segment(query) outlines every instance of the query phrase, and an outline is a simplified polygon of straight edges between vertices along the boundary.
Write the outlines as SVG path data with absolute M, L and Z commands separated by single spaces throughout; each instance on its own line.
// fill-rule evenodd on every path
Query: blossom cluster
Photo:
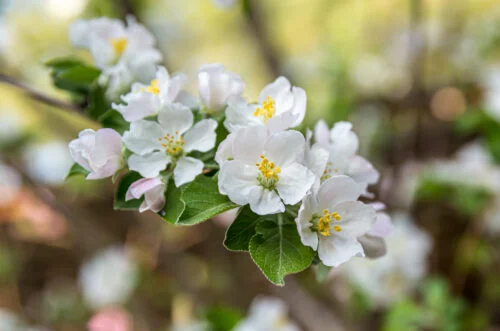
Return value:
M 357 154 L 359 142 L 350 122 L 338 122 L 331 128 L 322 120 L 317 123 L 313 132 L 308 129 L 305 136 L 295 128 L 301 125 L 306 114 L 307 97 L 304 89 L 294 86 L 286 77 L 279 77 L 261 90 L 257 102 L 244 98 L 245 84 L 240 76 L 229 71 L 221 64 L 205 64 L 198 70 L 197 81 L 198 92 L 196 96 L 184 90 L 190 77 L 182 73 L 172 74 L 158 64 L 161 59 L 160 53 L 154 48 L 154 38 L 140 25 L 130 19 L 127 27 L 117 21 L 101 18 L 88 21 L 78 21 L 72 26 L 70 36 L 74 45 L 89 48 L 96 65 L 101 71 L 99 82 L 106 90 L 112 111 L 118 112 L 126 123 L 126 130 L 120 133 L 109 127 L 97 130 L 85 129 L 69 145 L 73 159 L 88 174 L 86 179 L 116 178 L 125 172 L 138 174 L 135 180 L 128 184 L 124 201 L 141 201 L 139 211 L 151 210 L 163 216 L 169 213 L 171 201 L 167 201 L 167 190 L 176 189 L 182 191 L 201 176 L 217 180 L 218 195 L 226 199 L 232 208 L 247 206 L 256 218 L 266 215 L 292 215 L 302 244 L 317 252 L 320 260 L 327 266 L 336 266 L 347 261 L 354 256 L 377 256 L 383 249 L 383 237 L 390 233 L 391 224 L 380 203 L 368 204 L 359 201 L 359 197 L 374 198 L 367 188 L 378 181 L 379 174 L 369 161 Z M 119 91 L 124 91 L 119 98 L 111 97 Z

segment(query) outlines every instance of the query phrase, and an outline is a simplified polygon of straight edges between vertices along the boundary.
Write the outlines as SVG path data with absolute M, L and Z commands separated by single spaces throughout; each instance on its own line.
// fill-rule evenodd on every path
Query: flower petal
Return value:
M 351 177 L 357 182 L 359 183 L 374 184 L 378 182 L 379 176 L 379 172 L 375 169 L 371 163 L 364 158 L 357 155 L 350 159 L 347 171 L 347 174 Z
M 291 109 L 293 105 L 293 96 L 291 92 L 291 85 L 286 77 L 280 76 L 275 81 L 268 85 L 264 87 L 259 96 L 259 103 L 261 104 L 269 97 L 275 101 L 275 107 L 278 114 L 282 113 Z
M 165 153 L 161 151 L 157 151 L 149 154 L 143 155 L 131 155 L 128 160 L 128 165 L 131 170 L 139 172 L 143 177 L 148 178 L 152 178 L 158 176 L 161 171 L 166 169 L 167 165 L 171 162 L 171 158 Z
M 86 179 L 91 180 L 101 179 L 109 177 L 115 174 L 121 167 L 121 157 L 119 156 L 113 156 L 108 158 L 104 164 L 99 165 L 99 167 L 90 173 L 86 178 Z
M 162 184 L 161 178 L 160 177 L 156 177 L 154 178 L 143 178 L 136 181 L 130 185 L 126 193 L 126 195 L 125 200 L 128 201 L 132 199 L 137 199 L 141 198 L 144 194 L 146 192 L 154 187 Z
M 112 129 L 107 128 L 103 128 L 98 130 L 95 135 L 95 147 L 91 154 L 92 162 L 96 165 L 101 165 L 107 162 L 111 157 L 116 158 L 121 156 L 122 139 L 119 133 Z
M 161 144 L 158 139 L 163 137 L 165 133 L 162 128 L 158 123 L 151 121 L 144 120 L 140 120 L 131 123 L 130 130 L 125 132 L 123 136 L 123 141 L 127 148 L 133 152 L 137 154 L 142 155 L 149 153 L 155 150 L 161 149 Z
M 303 201 L 299 210 L 297 218 L 295 220 L 300 237 L 303 244 L 310 247 L 316 251 L 318 247 L 318 237 L 317 233 L 311 230 L 311 225 L 310 221 L 317 210 L 317 203 L 313 195 L 311 194 L 306 196 Z
M 156 186 L 145 192 L 144 196 L 144 200 L 140 207 L 139 211 L 142 212 L 146 210 L 150 210 L 154 212 L 158 212 L 164 208 L 165 202 L 165 184 L 161 184 Z
M 369 236 L 371 235 L 366 235 L 359 238 L 358 239 L 363 248 L 366 257 L 373 259 L 381 257 L 385 255 L 387 251 L 385 240 L 379 237 Z
M 195 178 L 197 176 L 203 172 L 203 166 L 204 166 L 203 162 L 197 159 L 190 157 L 181 157 L 177 162 L 174 171 L 174 177 L 175 185 L 178 187 L 186 183 L 193 181 Z
M 113 103 L 111 107 L 121 113 L 123 117 L 126 121 L 131 122 L 139 120 L 151 115 L 155 115 L 157 113 L 159 105 L 157 101 L 157 96 L 151 93 L 144 91 L 137 92 L 132 92 L 121 98 L 128 104 L 117 104 Z
M 285 207 L 277 193 L 274 191 L 266 189 L 261 186 L 254 186 L 250 191 L 248 197 L 250 207 L 252 211 L 259 215 L 266 215 L 271 214 L 280 213 L 285 211 Z
M 332 267 L 336 267 L 345 262 L 346 262 L 355 256 L 364 256 L 364 252 L 361 245 L 356 238 L 345 238 L 333 235 L 328 237 L 321 237 L 319 241 L 318 250 L 319 257 L 324 264 Z
M 330 138 L 332 145 L 332 153 L 337 154 L 341 154 L 347 156 L 351 156 L 355 155 L 358 149 L 359 143 L 358 137 L 352 130 L 352 125 L 350 122 L 342 121 L 336 123 L 333 127 L 330 132 Z
M 279 195 L 283 200 L 284 204 L 293 205 L 302 200 L 314 182 L 315 178 L 314 174 L 307 168 L 297 163 L 292 164 L 281 168 L 281 172 L 279 176 L 279 180 L 277 184 L 277 188 Z
M 364 204 L 358 201 L 347 201 L 336 204 L 332 210 L 338 213 L 341 219 L 337 222 L 334 223 L 342 228 L 341 232 L 336 232 L 335 235 L 348 238 L 353 237 L 359 237 L 369 232 L 375 223 L 377 215 L 375 209 L 369 205 Z
M 238 130 L 235 134 L 233 142 L 233 155 L 235 160 L 239 160 L 246 164 L 253 165 L 259 161 L 259 156 L 264 153 L 264 148 L 266 141 L 268 137 L 266 128 L 263 126 L 255 126 L 251 127 Z
M 293 87 L 292 92 L 294 103 L 291 113 L 297 116 L 296 120 L 291 126 L 291 127 L 295 127 L 301 124 L 304 119 L 306 112 L 307 97 L 304 89 L 297 87 Z
M 228 105 L 226 109 L 226 118 L 224 122 L 225 126 L 229 132 L 234 132 L 239 129 L 255 125 L 263 125 L 261 117 L 253 115 L 258 105 L 253 104 L 249 104 L 245 99 L 241 98 L 234 98 L 229 100 Z
M 204 119 L 195 124 L 190 130 L 185 133 L 184 137 L 185 143 L 184 147 L 184 151 L 188 153 L 189 152 L 195 150 L 203 152 L 206 152 L 214 148 L 216 140 L 216 135 L 215 130 L 217 126 L 217 122 L 212 119 Z
M 164 106 L 158 113 L 158 121 L 163 129 L 168 133 L 173 134 L 177 132 L 182 135 L 185 132 L 193 125 L 193 116 L 192 111 L 188 107 L 178 103 L 173 103 Z
M 360 187 L 354 180 L 347 176 L 339 175 L 341 176 L 335 176 L 325 181 L 321 186 L 318 193 L 318 200 L 320 209 L 327 209 L 332 210 L 334 206 L 341 202 L 346 201 L 353 201 L 357 200 L 360 194 Z
M 253 165 L 247 165 L 238 160 L 231 160 L 233 161 L 228 161 L 223 164 L 220 170 L 218 181 L 219 187 L 219 191 L 223 194 L 227 194 L 230 200 L 239 205 L 245 205 L 249 202 L 248 197 L 252 188 L 258 185 L 257 176 L 257 168 Z
M 281 132 L 273 134 L 267 141 L 265 147 L 265 155 L 269 160 L 282 167 L 283 167 L 294 162 L 301 162 L 304 154 L 305 142 L 304 136 L 298 131 L 291 130 L 289 131 Z
M 391 217 L 387 214 L 382 212 L 377 212 L 377 217 L 375 223 L 368 233 L 369 235 L 378 237 L 382 237 L 382 238 L 390 236 L 393 230 L 393 226 L 391 221 Z
M 219 165 L 220 166 L 227 161 L 228 161 L 234 158 L 233 153 L 233 141 L 235 136 L 236 135 L 232 133 L 227 136 L 225 140 L 222 141 L 219 145 L 215 156 L 215 160 Z
M 314 136 L 315 142 L 320 144 L 326 147 L 329 143 L 329 130 L 328 126 L 325 121 L 321 119 L 322 120 L 319 120 L 315 126 L 314 131 Z

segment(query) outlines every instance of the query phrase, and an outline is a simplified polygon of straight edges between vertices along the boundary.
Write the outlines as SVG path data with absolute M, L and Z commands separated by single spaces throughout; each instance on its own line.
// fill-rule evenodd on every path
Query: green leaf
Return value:
M 129 122 L 125 121 L 122 115 L 117 111 L 113 109 L 110 109 L 107 111 L 98 118 L 99 121 L 102 125 L 104 127 L 113 129 L 122 134 L 126 131 L 129 130 L 130 124 Z
M 211 327 L 210 330 L 215 331 L 231 331 L 238 323 L 243 317 L 239 311 L 230 308 L 224 307 L 213 307 L 208 310 L 205 314 L 205 319 L 209 322 Z
M 109 107 L 108 102 L 106 101 L 104 89 L 96 81 L 90 85 L 88 96 L 88 101 L 86 111 L 87 115 L 91 118 L 95 120 L 99 120 L 105 114 Z
M 61 89 L 73 92 L 81 93 L 85 94 L 89 92 L 93 84 L 99 76 L 101 72 L 100 70 L 96 68 L 83 65 L 76 65 L 78 66 L 73 66 L 66 69 L 56 70 L 58 71 L 53 72 L 53 77 L 55 86 Z
M 286 275 L 299 272 L 309 267 L 314 257 L 314 253 L 312 249 L 303 245 L 300 239 L 295 222 L 288 218 L 287 214 L 278 214 L 273 216 L 273 221 L 267 220 L 258 223 L 256 230 L 257 234 L 252 237 L 249 244 L 249 249 L 251 257 L 267 278 L 273 283 L 280 286 L 284 285 L 284 278 Z
M 220 194 L 218 188 L 217 177 L 209 177 L 200 175 L 192 182 L 188 184 L 182 192 L 181 197 L 182 200 L 185 204 L 185 208 L 180 218 L 178 219 L 177 224 L 182 225 L 192 225 L 200 223 L 228 210 L 239 207 L 240 206 L 231 202 L 227 196 Z
M 185 204 L 182 198 L 183 188 L 177 188 L 172 177 L 169 181 L 166 194 L 166 203 L 163 211 L 160 215 L 168 222 L 173 224 L 177 223 L 180 217 L 185 209 Z
M 258 222 L 267 218 L 272 219 L 273 216 L 264 216 L 258 215 L 252 212 L 249 205 L 242 207 L 238 215 L 234 221 L 229 227 L 226 232 L 224 243 L 224 245 L 228 250 L 237 251 L 248 251 L 249 243 L 252 237 L 256 234 L 255 229 Z
M 74 163 L 70 169 L 66 177 L 66 179 L 68 179 L 74 176 L 78 175 L 82 175 L 86 177 L 90 172 L 77 163 Z
M 465 113 L 455 121 L 454 126 L 455 131 L 459 133 L 464 135 L 471 134 L 475 132 L 480 131 L 484 124 L 487 120 L 487 117 L 483 111 L 476 109 L 471 109 Z
M 131 171 L 121 177 L 117 186 L 115 194 L 114 205 L 114 210 L 136 210 L 140 207 L 142 200 L 140 199 L 134 199 L 127 201 L 125 199 L 127 190 L 132 183 L 142 178 L 139 173 Z
M 55 58 L 48 61 L 44 63 L 47 67 L 51 68 L 54 72 L 58 72 L 63 71 L 72 67 L 84 65 L 84 63 L 80 60 L 75 58 L 67 57 L 63 57 L 61 58 Z

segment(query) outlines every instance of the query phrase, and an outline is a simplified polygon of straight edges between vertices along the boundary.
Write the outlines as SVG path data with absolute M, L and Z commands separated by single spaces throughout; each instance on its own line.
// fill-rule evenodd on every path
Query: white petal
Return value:
M 119 156 L 112 156 L 107 159 L 105 163 L 100 165 L 99 168 L 94 169 L 86 178 L 86 179 L 90 180 L 106 178 L 111 176 L 117 172 L 121 167 L 121 157 Z
M 311 149 L 306 149 L 306 151 L 304 163 L 316 176 L 321 177 L 326 167 L 329 157 L 329 152 L 318 144 L 314 144 Z
M 167 105 L 160 110 L 158 116 L 158 120 L 160 124 L 167 133 L 173 134 L 177 132 L 182 135 L 185 132 L 193 125 L 193 116 L 192 112 L 188 107 L 178 103 L 174 103 Z
M 198 82 L 200 98 L 203 104 L 211 111 L 219 111 L 225 107 L 229 98 L 233 96 L 238 96 L 243 92 L 245 85 L 239 76 L 225 70 L 224 66 L 220 64 L 209 64 L 201 67 L 198 76 Z
M 341 154 L 347 156 L 351 156 L 355 155 L 358 149 L 359 143 L 357 135 L 352 131 L 352 124 L 349 122 L 342 121 L 344 122 L 337 122 L 334 126 L 330 132 L 330 139 L 332 143 L 332 152 L 336 154 Z
M 258 125 L 263 125 L 262 118 L 253 115 L 257 106 L 258 105 L 252 104 L 248 104 L 246 100 L 242 98 L 235 98 L 230 100 L 226 109 L 226 118 L 224 122 L 225 127 L 227 128 L 229 132 L 234 132 L 239 129 L 251 126 Z
M 372 227 L 368 233 L 369 235 L 378 237 L 382 237 L 382 238 L 390 236 L 393 230 L 393 226 L 392 223 L 391 218 L 388 214 L 381 212 L 377 212 L 377 218 L 374 225 Z
M 277 112 L 281 113 L 290 109 L 293 105 L 293 96 L 291 92 L 291 85 L 287 78 L 280 76 L 275 81 L 268 85 L 264 87 L 259 96 L 259 103 L 261 104 L 269 97 L 275 101 L 275 106 Z
M 250 193 L 251 189 L 259 185 L 257 179 L 257 168 L 253 165 L 247 165 L 240 161 L 235 160 L 225 162 L 220 170 L 218 181 L 219 187 L 219 191 L 224 194 L 227 194 L 231 201 L 240 205 L 245 205 L 249 202 L 248 197 Z
M 274 116 L 270 119 L 269 119 L 266 125 L 270 134 L 271 134 L 283 131 L 289 128 L 290 128 L 294 127 L 299 117 L 299 115 L 298 114 L 294 114 L 290 111 L 277 115 Z
M 295 123 L 292 124 L 291 127 L 295 127 L 301 124 L 304 119 L 306 113 L 306 109 L 307 99 L 306 92 L 301 88 L 297 87 L 293 87 L 292 92 L 294 103 L 291 113 L 298 116 L 297 117 Z
M 128 149 L 137 154 L 142 155 L 149 153 L 155 150 L 161 149 L 161 143 L 158 139 L 163 137 L 165 133 L 162 128 L 159 124 L 153 121 L 144 120 L 140 120 L 131 123 L 130 130 L 124 133 L 123 140 L 124 143 Z
M 152 178 L 158 176 L 161 171 L 166 169 L 167 165 L 171 162 L 171 158 L 167 154 L 162 151 L 157 151 L 142 156 L 134 154 L 129 157 L 128 161 L 129 167 L 131 170 L 139 172 L 142 176 L 148 178 Z
M 350 159 L 347 171 L 347 175 L 353 178 L 356 182 L 360 183 L 373 184 L 377 183 L 378 179 L 379 179 L 379 175 L 378 171 L 374 168 L 372 164 L 364 158 L 360 156 L 355 156 Z
M 259 156 L 263 154 L 265 145 L 268 137 L 266 128 L 262 126 L 255 126 L 247 128 L 241 129 L 236 132 L 233 143 L 233 155 L 235 160 L 239 160 L 246 164 L 254 165 L 259 160 Z
M 261 215 L 265 215 L 279 213 L 285 211 L 285 207 L 281 201 L 280 197 L 273 191 L 266 189 L 261 186 L 254 186 L 250 191 L 248 197 L 249 202 L 251 210 L 257 214 Z
M 318 200 L 320 209 L 327 209 L 331 210 L 334 206 L 341 202 L 346 201 L 353 201 L 357 200 L 361 192 L 358 184 L 352 179 L 350 177 L 341 175 L 342 176 L 335 176 L 327 180 L 322 184 L 318 193 Z
M 122 147 L 120 134 L 112 129 L 107 128 L 103 128 L 98 130 L 95 135 L 95 147 L 91 154 L 92 163 L 96 166 L 104 164 L 111 158 L 120 158 L 121 154 L 121 147 Z
M 318 234 L 310 229 L 311 225 L 310 221 L 317 210 L 317 203 L 313 195 L 311 194 L 306 196 L 303 201 L 299 210 L 297 218 L 295 220 L 301 240 L 303 244 L 310 247 L 315 250 L 317 250 L 318 244 Z
M 345 238 L 332 235 L 328 237 L 321 237 L 319 241 L 318 250 L 319 257 L 323 263 L 328 266 L 336 267 L 345 262 L 346 262 L 355 256 L 364 256 L 363 248 L 356 238 Z
M 216 135 L 215 130 L 217 126 L 217 122 L 212 119 L 205 119 L 200 121 L 193 126 L 190 130 L 185 133 L 184 138 L 185 142 L 184 149 L 187 153 L 194 150 L 205 152 L 211 150 L 215 145 L 216 139 Z
M 329 130 L 328 126 L 324 120 L 319 120 L 315 126 L 314 131 L 314 136 L 315 142 L 320 144 L 326 147 L 329 143 Z
M 143 178 L 136 181 L 130 185 L 126 193 L 126 195 L 125 200 L 128 201 L 132 199 L 137 199 L 141 198 L 144 194 L 146 192 L 154 187 L 155 187 L 162 184 L 161 178 L 157 177 L 153 178 Z
M 233 153 L 233 139 L 234 141 L 235 134 L 232 133 L 227 136 L 225 140 L 222 141 L 219 145 L 215 156 L 215 160 L 219 165 L 220 166 L 227 161 L 232 159 L 234 158 Z
M 372 236 L 366 235 L 359 238 L 358 239 L 363 248 L 364 253 L 366 257 L 372 259 L 381 257 L 385 255 L 387 251 L 385 240 L 379 237 Z
M 72 24 L 69 28 L 69 38 L 70 42 L 74 47 L 87 48 L 89 47 L 89 24 L 87 20 L 79 19 Z
M 265 155 L 269 160 L 282 167 L 283 167 L 294 162 L 301 162 L 304 154 L 305 142 L 304 136 L 298 131 L 291 130 L 289 131 L 281 132 L 273 134 L 267 141 L 265 147 Z
M 187 82 L 188 81 L 188 77 L 186 74 L 182 73 L 177 73 L 171 77 L 169 89 L 168 87 L 168 99 L 170 102 L 174 102 L 178 96 L 181 90 Z
M 120 112 L 123 116 L 126 121 L 131 122 L 139 120 L 144 118 L 148 116 L 155 115 L 158 111 L 158 106 L 157 96 L 151 93 L 145 91 L 141 91 L 137 92 L 132 92 L 122 98 L 128 103 L 126 105 L 113 103 L 112 108 Z
M 181 157 L 177 162 L 174 171 L 174 175 L 175 185 L 178 187 L 186 183 L 193 181 L 195 178 L 197 176 L 203 172 L 203 166 L 204 166 L 203 162 L 197 159 L 190 157 Z
M 164 208 L 165 202 L 165 184 L 160 184 L 145 192 L 144 201 L 140 209 L 140 213 L 147 209 L 154 212 L 158 212 Z
M 292 206 L 302 200 L 314 182 L 315 178 L 314 174 L 307 168 L 297 163 L 292 164 L 281 168 L 281 172 L 279 176 L 277 187 L 278 192 L 284 203 Z
M 335 235 L 347 238 L 358 237 L 364 235 L 370 231 L 375 223 L 376 219 L 376 212 L 374 208 L 359 201 L 344 201 L 335 205 L 331 211 L 337 212 L 340 216 L 341 220 L 334 223 L 342 228 L 341 232 L 336 232 Z

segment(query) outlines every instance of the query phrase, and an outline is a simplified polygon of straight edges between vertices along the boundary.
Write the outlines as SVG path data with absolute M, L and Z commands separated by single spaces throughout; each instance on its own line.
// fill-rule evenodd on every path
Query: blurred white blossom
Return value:
M 247 317 L 237 325 L 234 330 L 237 331 L 300 331 L 299 327 L 288 318 L 288 308 L 282 300 L 270 297 L 256 297 L 253 301 L 249 310 Z
M 0 163 L 0 206 L 5 205 L 13 201 L 13 200 L 21 190 L 22 183 L 22 179 L 18 172 L 14 169 L 4 164 Z
M 73 163 L 71 156 L 67 147 L 67 143 L 63 141 L 55 140 L 49 142 L 33 144 L 28 146 L 23 152 L 25 165 L 27 171 L 32 178 L 45 184 L 54 185 L 58 185 L 63 183 L 66 176 Z
M 128 257 L 124 250 L 117 247 L 112 247 L 100 252 L 90 260 L 83 265 L 80 271 L 79 279 L 85 300 L 89 306 L 95 309 L 99 309 L 107 306 L 123 304 L 127 301 L 135 288 L 138 275 L 138 269 L 134 262 Z

